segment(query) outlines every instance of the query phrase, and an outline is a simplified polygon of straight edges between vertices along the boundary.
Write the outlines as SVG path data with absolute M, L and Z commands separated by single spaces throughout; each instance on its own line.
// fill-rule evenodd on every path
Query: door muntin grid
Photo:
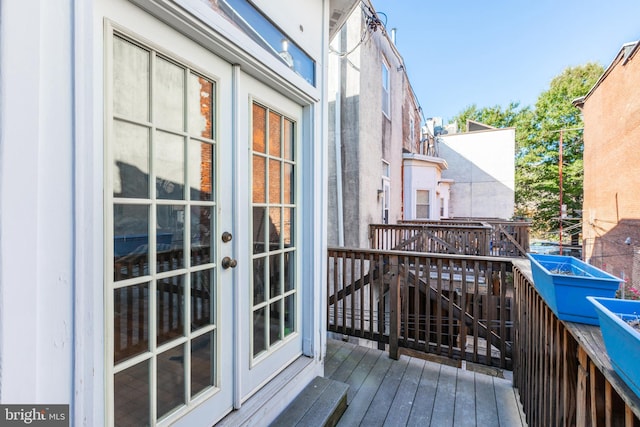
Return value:
M 155 425 L 156 421 L 186 405 L 204 393 L 213 393 L 218 386 L 218 328 L 216 308 L 216 246 L 214 242 L 217 209 L 216 186 L 216 118 L 217 90 L 215 81 L 153 49 L 120 34 L 113 34 L 112 45 L 109 117 L 108 150 L 110 227 L 107 242 L 113 242 L 106 252 L 112 256 L 113 274 L 108 279 L 107 303 L 109 316 L 107 320 L 112 354 L 110 370 L 112 378 L 109 382 L 113 399 L 113 422 L 118 425 Z
M 297 253 L 296 236 L 296 157 L 295 122 L 276 111 L 257 102 L 252 102 L 252 221 L 253 235 L 251 297 L 251 354 L 252 360 L 264 357 L 296 332 L 296 312 L 298 293 L 295 270 Z

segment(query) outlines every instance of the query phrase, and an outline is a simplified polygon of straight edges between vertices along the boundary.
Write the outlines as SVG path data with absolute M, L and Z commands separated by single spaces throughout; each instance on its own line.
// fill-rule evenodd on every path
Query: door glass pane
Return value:
M 154 143 L 155 154 L 156 182 L 157 199 L 164 199 L 179 200 L 184 199 L 184 138 L 180 136 L 175 135 L 164 132 L 157 132 Z
M 254 311 L 253 316 L 253 357 L 266 350 L 266 339 L 265 335 L 266 331 L 266 321 L 268 320 L 265 316 L 265 308 L 264 307 Z
M 215 187 L 215 169 L 214 171 L 215 159 L 214 146 L 210 144 L 197 141 L 192 141 L 189 145 L 189 177 L 188 181 L 190 189 L 190 196 L 192 201 L 209 201 L 213 199 L 213 190 Z
M 184 277 L 180 275 L 157 280 L 157 287 L 156 297 L 157 305 L 157 344 L 160 345 L 173 339 L 184 335 Z
M 284 328 L 285 326 L 284 333 L 285 337 L 294 332 L 295 330 L 295 295 L 291 295 L 285 298 Z
M 185 396 L 184 392 L 185 386 L 185 382 L 184 346 L 181 345 L 164 352 L 158 355 L 157 360 L 157 407 L 158 417 L 161 417 L 177 407 L 185 404 Z
M 266 159 L 261 156 L 253 155 L 253 203 L 266 203 Z
M 189 131 L 190 135 L 211 139 L 213 138 L 214 108 L 213 100 L 214 96 L 214 84 L 205 78 L 194 74 L 190 74 L 188 86 L 188 103 Z
M 191 395 L 194 396 L 205 389 L 214 385 L 214 373 L 215 361 L 213 357 L 216 353 L 214 348 L 215 338 L 214 332 L 212 331 L 192 340 L 191 345 Z
M 262 153 L 266 153 L 266 109 L 260 105 L 253 103 L 253 110 L 252 120 L 253 128 L 253 151 Z
M 114 138 L 113 151 L 114 166 L 113 171 L 113 196 L 124 198 L 147 198 L 149 194 L 149 130 L 145 127 L 114 120 L 113 125 Z
M 277 301 L 277 302 L 270 305 L 270 327 L 269 340 L 270 346 L 281 340 L 282 336 L 282 326 L 280 316 L 281 312 L 282 300 Z
M 185 211 L 184 206 L 178 205 L 158 205 L 157 210 L 156 222 L 157 272 L 164 272 L 185 267 L 184 252 L 184 233 Z
M 295 218 L 295 208 L 283 208 L 284 215 L 283 220 L 283 226 L 282 230 L 284 247 L 287 248 L 292 247 L 294 244 Z
M 147 360 L 124 370 L 114 375 L 114 424 L 117 426 L 143 426 L 150 425 L 150 409 L 149 370 L 150 362 Z
M 178 66 L 160 57 L 157 58 L 154 77 L 155 75 L 153 98 L 155 102 L 154 116 L 154 122 L 164 129 L 180 131 L 184 131 L 184 93 L 185 83 L 184 85 L 185 72 L 184 68 Z
M 214 279 L 213 270 L 205 270 L 191 273 L 191 330 L 195 331 L 205 326 L 213 324 L 213 318 L 215 297 L 212 293 L 215 288 L 213 287 Z
M 134 205 L 114 204 L 114 280 L 116 281 L 134 278 L 149 274 L 149 243 L 148 239 L 149 221 L 149 207 L 144 205 Z
M 147 282 L 139 285 L 134 285 L 116 289 L 113 291 L 114 303 L 114 362 L 118 363 L 131 357 L 148 351 L 149 345 L 149 317 L 148 296 L 149 286 Z
M 289 292 L 295 288 L 295 261 L 294 257 L 293 252 L 284 252 L 284 291 Z
M 282 228 L 281 225 L 281 208 L 270 208 L 269 211 L 270 226 L 269 233 L 269 251 L 280 249 L 281 233 Z
M 192 206 L 190 210 L 191 218 L 191 265 L 194 266 L 212 262 L 212 252 L 211 239 L 214 234 L 213 225 L 213 216 L 211 207 L 201 206 Z
M 281 138 L 282 138 L 281 129 L 281 120 L 282 116 L 271 111 L 269 114 L 269 155 L 279 157 L 281 157 L 281 147 L 282 143 Z
M 253 305 L 259 304 L 265 301 L 266 297 L 265 292 L 265 285 L 266 281 L 265 278 L 266 274 L 265 263 L 265 257 L 254 259 L 253 264 Z
M 281 180 L 280 169 L 281 163 L 277 160 L 269 160 L 269 203 L 281 203 Z
M 262 253 L 266 251 L 265 243 L 266 223 L 266 208 L 260 207 L 253 207 L 253 254 Z
M 293 185 L 294 177 L 294 166 L 288 163 L 284 163 L 284 173 L 283 180 L 284 178 L 283 187 L 283 203 L 288 204 L 292 204 L 294 200 L 294 189 Z
M 269 260 L 270 293 L 269 297 L 273 298 L 281 295 L 282 291 L 281 286 L 281 278 L 280 274 L 281 270 L 281 254 L 277 254 L 269 257 L 270 261 Z
M 150 55 L 148 51 L 118 37 L 114 37 L 113 47 L 114 51 L 113 58 L 113 103 L 114 113 L 138 121 L 145 122 L 149 120 Z
M 283 150 L 283 155 L 284 159 L 289 160 L 293 160 L 294 156 L 294 140 L 295 136 L 294 129 L 294 123 L 286 118 L 284 121 Z

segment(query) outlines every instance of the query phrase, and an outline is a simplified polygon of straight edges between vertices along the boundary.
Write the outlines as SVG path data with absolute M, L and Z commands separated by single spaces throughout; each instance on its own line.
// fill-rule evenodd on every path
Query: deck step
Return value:
M 347 395 L 348 385 L 337 381 L 318 376 L 308 384 L 274 421 L 270 426 L 273 427 L 289 427 L 293 426 L 316 427 L 331 427 L 335 426 L 347 407 Z

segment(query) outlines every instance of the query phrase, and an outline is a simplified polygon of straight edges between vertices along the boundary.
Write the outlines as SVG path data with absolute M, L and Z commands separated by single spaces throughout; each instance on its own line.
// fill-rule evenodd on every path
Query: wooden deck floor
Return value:
M 456 426 L 507 427 L 526 426 L 516 393 L 510 380 L 403 355 L 396 361 L 389 358 L 386 352 L 337 340 L 329 339 L 327 345 L 327 356 L 325 362 L 325 377 L 349 384 L 347 409 L 337 426 L 436 426 Z

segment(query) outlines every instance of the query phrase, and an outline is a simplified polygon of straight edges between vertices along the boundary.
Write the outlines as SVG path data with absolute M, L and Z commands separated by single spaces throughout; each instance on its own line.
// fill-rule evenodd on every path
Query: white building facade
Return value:
M 439 136 L 440 157 L 445 159 L 449 167 L 441 176 L 454 181 L 451 191 L 448 216 L 463 218 L 496 218 L 509 219 L 513 217 L 515 201 L 515 128 L 496 129 L 483 125 L 483 130 L 443 135 Z

